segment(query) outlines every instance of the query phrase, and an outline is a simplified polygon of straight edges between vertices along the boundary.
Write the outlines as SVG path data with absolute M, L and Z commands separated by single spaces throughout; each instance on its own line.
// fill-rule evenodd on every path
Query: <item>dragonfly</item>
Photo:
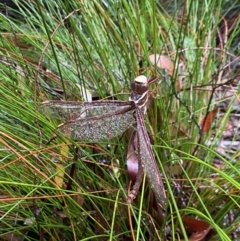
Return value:
M 166 208 L 166 195 L 162 179 L 153 151 L 145 124 L 144 117 L 146 113 L 149 94 L 149 83 L 146 76 L 140 75 L 131 82 L 131 93 L 128 101 L 107 100 L 88 102 L 62 101 L 44 101 L 41 106 L 44 112 L 64 122 L 57 127 L 58 132 L 62 133 L 75 140 L 91 142 L 97 142 L 108 139 L 111 139 L 120 135 L 131 127 L 135 127 L 137 138 L 136 137 L 137 143 L 138 171 L 136 181 L 128 195 L 127 203 L 131 203 L 136 197 L 142 182 L 144 173 L 145 173 L 158 203 L 162 208 Z

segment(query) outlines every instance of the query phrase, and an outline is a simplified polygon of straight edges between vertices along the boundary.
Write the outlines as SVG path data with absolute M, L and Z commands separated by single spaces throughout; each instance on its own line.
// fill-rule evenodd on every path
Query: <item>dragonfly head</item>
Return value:
M 142 75 L 141 75 L 137 77 L 131 82 L 131 91 L 130 100 L 135 102 L 136 106 L 144 110 L 146 109 L 146 104 L 148 100 L 148 81 L 146 76 Z
M 148 81 L 146 76 L 142 75 L 141 75 L 137 77 L 131 82 L 131 88 L 132 92 L 133 92 L 137 95 L 142 95 L 146 92 L 148 91 Z

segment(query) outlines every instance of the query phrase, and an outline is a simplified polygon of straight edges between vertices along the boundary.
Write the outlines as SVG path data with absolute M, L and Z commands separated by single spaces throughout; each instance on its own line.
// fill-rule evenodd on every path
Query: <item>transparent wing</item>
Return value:
M 144 117 L 142 111 L 138 108 L 136 109 L 137 119 L 137 130 L 139 142 L 139 155 L 141 159 L 141 164 L 146 174 L 151 187 L 153 190 L 156 198 L 163 208 L 165 208 L 166 204 L 166 196 L 164 186 L 162 180 L 162 176 L 156 163 L 149 137 L 144 123 Z
M 111 115 L 112 114 L 100 115 L 100 116 L 81 119 L 75 119 L 77 120 L 67 122 L 59 127 L 60 131 L 68 134 L 71 138 L 75 140 L 89 141 L 98 142 L 96 141 L 111 139 L 119 135 L 120 135 L 136 122 L 133 116 L 133 110 L 119 114 L 115 114 Z
M 64 101 L 46 101 L 41 104 L 39 108 L 43 113 L 54 118 L 55 119 L 60 121 L 63 122 L 67 121 L 72 120 L 97 116 L 104 114 L 124 111 L 134 108 L 133 103 L 132 101 L 102 101 L 86 102 Z
M 115 101 L 106 101 L 84 102 L 60 101 L 49 101 L 43 103 L 40 108 L 47 115 L 49 115 L 58 120 L 66 123 L 59 125 L 58 131 L 75 140 L 90 141 L 96 142 L 102 140 L 111 139 L 123 133 L 127 129 L 135 123 L 135 119 L 133 115 L 134 109 L 133 102 Z

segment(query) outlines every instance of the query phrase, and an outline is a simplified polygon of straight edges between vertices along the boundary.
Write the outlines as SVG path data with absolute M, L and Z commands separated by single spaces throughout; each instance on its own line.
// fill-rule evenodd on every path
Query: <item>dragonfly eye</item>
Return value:
M 134 82 L 142 83 L 146 83 L 144 84 L 148 83 L 147 77 L 143 75 L 139 75 L 141 76 L 137 76 L 134 80 Z
M 132 92 L 136 93 L 137 95 L 141 95 L 146 92 L 148 91 L 148 81 L 146 76 L 142 75 L 141 75 L 137 77 L 131 82 L 131 88 Z

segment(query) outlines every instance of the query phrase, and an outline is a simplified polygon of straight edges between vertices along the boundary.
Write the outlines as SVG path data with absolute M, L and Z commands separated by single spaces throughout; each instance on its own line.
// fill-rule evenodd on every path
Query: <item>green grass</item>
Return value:
M 227 64 L 239 56 L 239 49 L 235 46 L 240 34 L 238 18 L 227 38 L 225 46 L 217 45 L 219 30 L 222 25 L 222 16 L 239 11 L 239 1 L 232 2 L 230 7 L 228 1 L 186 1 L 185 5 L 173 1 L 168 5 L 151 0 L 145 1 L 103 1 L 59 1 L 60 5 L 51 0 L 44 6 L 38 1 L 18 1 L 20 21 L 0 14 L 1 27 L 0 44 L 0 188 L 0 240 L 9 240 L 13 237 L 18 240 L 49 240 L 143 240 L 164 240 L 166 232 L 170 240 L 198 240 L 192 237 L 183 221 L 184 217 L 198 219 L 212 227 L 211 235 L 205 240 L 239 240 L 233 236 L 239 234 L 239 175 L 239 149 L 227 150 L 227 155 L 221 155 L 217 148 L 233 114 L 234 102 L 239 100 L 239 71 L 235 67 L 234 61 L 227 69 Z M 153 147 L 159 167 L 165 178 L 168 207 L 166 215 L 162 219 L 160 210 L 156 211 L 146 181 L 134 202 L 129 206 L 126 202 L 129 180 L 126 164 L 126 155 L 130 133 L 126 132 L 120 137 L 96 143 L 75 142 L 62 135 L 49 144 L 45 144 L 54 134 L 58 124 L 57 120 L 42 113 L 39 108 L 41 102 L 48 99 L 85 100 L 86 93 L 90 92 L 101 99 L 111 96 L 119 100 L 128 100 L 131 80 L 142 73 L 149 78 L 157 77 L 158 81 L 151 86 L 152 98 L 149 104 L 146 125 L 149 133 L 154 142 Z M 227 99 L 228 103 L 226 111 L 220 115 L 220 111 L 205 133 L 200 132 L 204 117 L 217 106 L 223 105 Z M 160 54 L 166 56 L 173 64 L 172 75 L 168 73 L 169 67 L 160 68 L 150 63 L 149 58 L 150 54 Z M 232 87 L 234 94 L 226 98 L 224 86 Z M 224 163 L 221 169 L 212 164 L 217 159 Z M 239 141 L 239 133 L 230 140 Z M 63 182 L 60 186 L 61 178 L 64 173 Z M 230 221 L 230 213 L 234 219 Z

